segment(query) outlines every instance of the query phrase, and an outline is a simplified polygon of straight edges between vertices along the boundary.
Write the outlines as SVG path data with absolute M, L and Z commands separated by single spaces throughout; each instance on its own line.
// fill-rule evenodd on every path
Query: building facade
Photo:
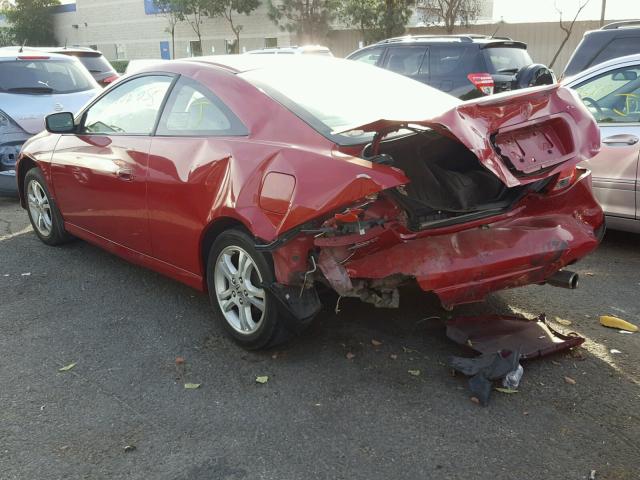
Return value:
M 181 58 L 195 55 L 200 52 L 204 55 L 228 53 L 233 47 L 236 38 L 224 18 L 205 18 L 200 26 L 201 36 L 200 45 L 196 33 L 187 22 L 178 22 L 175 33 L 175 52 L 172 52 L 172 37 L 167 31 L 169 24 L 166 18 L 154 8 L 153 0 L 77 0 L 57 7 L 54 16 L 54 29 L 59 45 L 87 46 L 99 49 L 109 60 L 148 58 Z M 242 25 L 240 37 L 240 52 L 267 47 L 291 45 L 293 40 L 290 33 L 281 31 L 267 16 L 267 7 L 264 3 L 249 16 L 237 15 L 233 22 Z

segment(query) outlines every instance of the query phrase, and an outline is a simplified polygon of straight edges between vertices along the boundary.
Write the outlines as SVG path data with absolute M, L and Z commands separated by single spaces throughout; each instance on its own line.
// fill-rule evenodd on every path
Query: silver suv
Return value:
M 0 49 L 0 194 L 17 195 L 17 187 L 14 168 L 17 157 L 22 145 L 28 138 L 44 129 L 44 117 L 51 113 L 63 111 L 77 111 L 94 96 L 102 90 L 90 74 L 76 58 L 63 55 L 44 53 L 40 51 L 24 49 L 20 50 Z

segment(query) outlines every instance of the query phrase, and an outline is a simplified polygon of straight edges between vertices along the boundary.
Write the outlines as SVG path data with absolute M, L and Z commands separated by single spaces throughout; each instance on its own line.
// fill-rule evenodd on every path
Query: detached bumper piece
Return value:
M 310 324 L 313 319 L 320 311 L 322 307 L 318 294 L 315 288 L 305 289 L 283 285 L 278 283 L 273 283 L 269 285 L 265 284 L 262 286 L 267 289 L 277 300 L 281 307 L 282 318 L 286 323 L 288 330 L 296 334 L 300 333 L 304 328 Z
M 459 317 L 447 322 L 446 336 L 460 345 L 465 345 L 481 354 L 492 354 L 501 350 L 516 351 L 520 352 L 520 359 L 530 359 L 544 356 L 581 345 L 586 340 L 576 334 L 564 335 L 551 328 L 547 323 L 545 314 L 541 314 L 538 318 L 533 320 L 512 316 L 491 315 L 480 317 Z

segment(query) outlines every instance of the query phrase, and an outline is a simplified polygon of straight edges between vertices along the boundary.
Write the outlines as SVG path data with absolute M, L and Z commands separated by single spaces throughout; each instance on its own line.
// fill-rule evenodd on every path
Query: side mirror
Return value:
M 620 71 L 615 73 L 612 77 L 612 80 L 617 81 L 633 81 L 637 79 L 637 72 L 636 72 L 632 70 L 623 70 L 625 71 Z
M 68 112 L 61 112 L 48 115 L 45 119 L 46 128 L 48 132 L 61 134 L 66 133 L 71 133 L 75 132 L 76 128 L 74 122 L 74 117 L 72 113 Z

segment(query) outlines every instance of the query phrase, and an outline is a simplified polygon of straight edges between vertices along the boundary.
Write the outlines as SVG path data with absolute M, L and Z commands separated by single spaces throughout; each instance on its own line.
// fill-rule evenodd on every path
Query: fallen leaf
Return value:
M 200 388 L 201 384 L 197 383 L 185 383 L 184 386 L 185 389 L 196 389 Z
M 351 360 L 355 358 L 357 356 L 351 352 L 349 352 L 346 354 L 346 358 L 349 360 Z
M 570 377 L 566 376 L 565 375 L 564 380 L 567 384 L 575 385 L 577 383 L 575 379 L 574 379 Z
M 375 339 L 372 339 L 371 342 L 372 345 L 376 347 L 378 347 L 382 345 L 384 343 L 380 341 Z
M 528 411 L 524 411 L 523 414 L 523 415 L 527 416 L 525 415 L 529 415 L 529 412 Z
M 395 360 L 398 358 L 396 354 L 390 354 L 389 357 L 390 359 Z
M 610 352 L 612 354 L 618 354 L 623 353 L 620 350 L 616 349 L 611 349 Z
M 418 353 L 417 350 L 412 349 L 407 347 L 402 346 L 404 353 Z
M 137 447 L 134 445 L 127 445 L 124 447 L 124 451 L 127 452 L 131 452 L 135 450 L 136 450 Z
M 518 393 L 518 390 L 514 389 L 500 387 L 496 387 L 495 390 L 502 393 L 509 394 L 513 394 Z
M 25 272 L 27 273 L 22 273 L 21 276 L 30 276 L 31 274 L 31 272 Z
M 470 397 L 470 401 L 474 403 L 479 405 L 480 404 L 480 400 L 477 397 L 473 396 L 475 397 Z
M 74 362 L 60 368 L 59 369 L 58 371 L 60 372 L 64 372 L 68 371 L 72 369 L 76 366 L 76 363 Z
M 585 275 L 591 277 L 595 276 L 594 275 L 594 273 L 592 272 L 585 272 Z
M 572 324 L 572 321 L 564 319 L 557 317 L 555 317 L 555 321 L 560 324 L 566 326 L 568 326 Z
M 268 382 L 269 378 L 268 376 L 257 376 L 255 381 L 258 383 L 262 384 L 266 384 Z
M 185 363 L 185 359 L 183 357 L 179 356 L 175 359 L 176 366 L 177 365 L 181 365 Z
M 410 369 L 409 371 L 408 369 L 408 373 L 413 376 L 419 376 L 421 375 L 421 371 L 419 369 L 413 370 Z

